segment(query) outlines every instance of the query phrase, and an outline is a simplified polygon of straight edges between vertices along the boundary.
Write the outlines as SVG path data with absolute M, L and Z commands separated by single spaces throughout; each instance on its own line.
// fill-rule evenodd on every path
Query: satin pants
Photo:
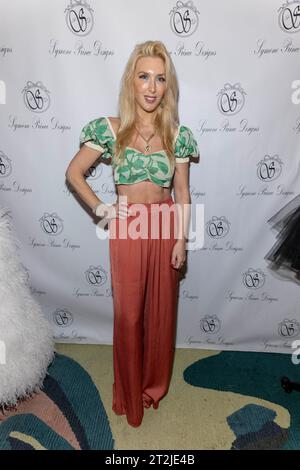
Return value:
M 144 407 L 158 408 L 158 403 L 167 393 L 171 377 L 175 345 L 176 326 L 179 280 L 179 271 L 171 266 L 172 250 L 176 241 L 176 232 L 175 227 L 177 223 L 174 201 L 171 197 L 163 202 L 141 204 L 145 211 L 129 216 L 125 219 L 115 218 L 110 221 L 110 237 L 109 241 L 111 273 L 114 313 L 113 342 L 114 375 L 112 408 L 116 414 L 125 414 L 129 424 L 136 427 L 141 424 L 144 413 Z M 132 237 L 129 227 L 137 223 L 138 219 L 144 226 L 139 238 Z M 127 203 L 130 208 L 134 203 Z M 163 212 L 164 207 L 168 214 Z

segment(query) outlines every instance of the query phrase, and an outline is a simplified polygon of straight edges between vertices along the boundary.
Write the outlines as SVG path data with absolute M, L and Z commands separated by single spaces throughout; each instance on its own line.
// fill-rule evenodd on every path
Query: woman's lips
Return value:
M 156 97 L 154 97 L 144 96 L 146 102 L 150 103 L 154 103 L 156 99 Z

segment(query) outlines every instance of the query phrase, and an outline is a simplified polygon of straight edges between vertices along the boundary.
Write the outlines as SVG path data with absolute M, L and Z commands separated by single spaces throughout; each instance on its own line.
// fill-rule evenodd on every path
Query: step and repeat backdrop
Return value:
M 49 2 L 34 0 L 0 1 L 0 203 L 7 208 L 12 218 L 18 240 L 18 251 L 32 293 L 42 306 L 45 315 L 51 322 L 57 342 L 93 343 L 112 344 L 113 307 L 110 274 L 108 237 L 66 181 L 65 172 L 70 161 L 79 149 L 79 138 L 82 127 L 91 120 L 101 116 L 117 116 L 120 80 L 131 51 L 136 44 L 150 39 L 163 41 L 170 53 L 178 74 L 180 89 L 179 111 L 181 123 L 191 128 L 198 142 L 201 159 L 190 163 L 190 190 L 194 213 L 195 206 L 204 207 L 203 245 L 191 244 L 187 259 L 187 268 L 180 282 L 177 339 L 177 347 L 292 353 L 292 342 L 300 338 L 300 284 L 271 270 L 264 257 L 276 240 L 276 233 L 268 222 L 269 218 L 300 193 L 300 2 L 275 0 L 226 1 L 122 0 L 53 0 Z M 116 194 L 111 167 L 104 162 L 90 169 L 86 180 L 102 201 L 115 202 Z

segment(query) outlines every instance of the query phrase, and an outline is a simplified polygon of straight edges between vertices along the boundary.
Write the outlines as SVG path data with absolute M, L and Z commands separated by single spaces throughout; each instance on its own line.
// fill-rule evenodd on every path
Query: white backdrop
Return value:
M 45 315 L 52 323 L 57 341 L 111 344 L 113 319 L 108 242 L 97 239 L 95 221 L 65 181 L 65 169 L 78 149 L 80 131 L 87 122 L 99 116 L 116 116 L 120 79 L 134 44 L 150 39 L 163 41 L 171 54 L 178 74 L 180 89 L 180 121 L 192 129 L 199 145 L 201 161 L 190 165 L 190 189 L 193 204 L 204 203 L 205 235 L 203 248 L 188 252 L 187 272 L 180 284 L 177 347 L 262 351 L 290 353 L 292 341 L 300 337 L 300 285 L 280 278 L 268 269 L 263 257 L 276 240 L 266 220 L 300 191 L 300 117 L 299 94 L 300 32 L 300 3 L 269 0 L 248 2 L 235 0 L 208 2 L 201 1 L 147 0 L 74 1 L 0 0 L 0 129 L 0 203 L 10 209 L 20 245 L 20 255 L 32 292 L 42 305 Z M 101 164 L 90 170 L 88 182 L 102 200 L 114 203 L 116 196 L 110 165 Z

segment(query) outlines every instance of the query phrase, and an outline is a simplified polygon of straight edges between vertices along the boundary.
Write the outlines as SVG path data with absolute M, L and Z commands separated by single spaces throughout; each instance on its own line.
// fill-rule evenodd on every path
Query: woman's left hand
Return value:
M 184 264 L 186 260 L 186 242 L 181 240 L 178 240 L 175 244 L 173 248 L 171 259 L 171 266 L 175 269 L 181 269 Z

